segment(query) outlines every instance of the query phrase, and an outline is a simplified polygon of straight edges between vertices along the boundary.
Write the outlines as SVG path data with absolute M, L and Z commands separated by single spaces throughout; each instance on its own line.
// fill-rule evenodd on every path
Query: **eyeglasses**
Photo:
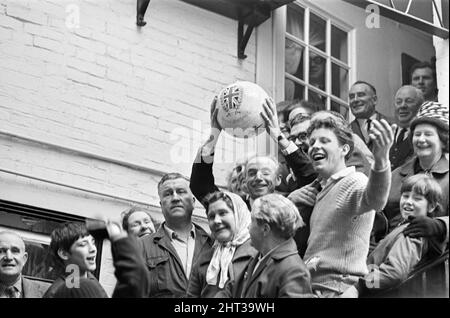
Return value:
M 300 142 L 304 142 L 308 140 L 308 136 L 306 132 L 302 132 L 297 135 L 293 135 L 289 136 L 289 140 L 295 143 L 296 140 L 299 140 Z

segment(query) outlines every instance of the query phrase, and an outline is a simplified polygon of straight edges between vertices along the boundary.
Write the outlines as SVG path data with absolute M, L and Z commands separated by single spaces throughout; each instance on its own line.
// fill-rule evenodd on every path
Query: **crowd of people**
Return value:
M 363 80 L 356 81 L 349 89 L 349 106 L 355 119 L 349 123 L 341 114 L 327 110 L 319 110 L 312 101 L 296 100 L 284 104 L 283 115 L 287 122 L 280 122 L 277 107 L 272 100 L 266 100 L 261 111 L 268 134 L 279 145 L 279 158 L 255 154 L 244 161 L 238 160 L 230 170 L 227 190 L 221 190 L 216 184 L 213 172 L 215 148 L 222 130 L 217 120 L 217 98 L 211 104 L 211 135 L 198 151 L 189 178 L 175 172 L 164 175 L 158 184 L 158 193 L 164 222 L 157 224 L 146 209 L 134 207 L 123 213 L 121 223 L 108 218 L 105 224 L 111 244 L 117 284 L 111 297 L 209 297 L 232 298 L 327 297 L 359 297 L 400 284 L 422 260 L 439 256 L 448 248 L 449 136 L 448 106 L 437 103 L 435 72 L 430 64 L 421 63 L 413 67 L 410 85 L 402 86 L 394 95 L 395 120 L 390 120 L 377 111 L 377 94 L 375 86 Z M 0 297 L 107 297 L 106 293 L 94 275 L 97 251 L 94 238 L 83 224 L 67 223 L 53 231 L 49 247 L 61 276 L 50 284 L 23 277 L 21 271 L 27 260 L 25 245 L 20 236 L 10 231 L 0 232 Z M 196 200 L 204 206 L 210 234 L 191 220 Z

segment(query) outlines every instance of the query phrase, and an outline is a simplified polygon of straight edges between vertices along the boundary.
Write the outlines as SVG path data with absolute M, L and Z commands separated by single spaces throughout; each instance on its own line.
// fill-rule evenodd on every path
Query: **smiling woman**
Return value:
M 241 278 L 248 263 L 257 252 L 250 244 L 249 226 L 251 222 L 250 212 L 242 199 L 236 194 L 229 192 L 215 192 L 208 197 L 207 214 L 209 224 L 212 236 L 215 240 L 213 248 L 202 253 L 192 271 L 187 294 L 190 297 L 214 297 L 218 292 L 224 288 L 226 283 L 231 283 Z
M 394 170 L 392 174 L 392 185 L 387 203 L 384 212 L 389 222 L 389 232 L 393 230 L 402 220 L 399 206 L 400 198 L 400 188 L 405 179 L 413 175 L 420 173 L 426 173 L 439 183 L 443 192 L 443 196 L 440 203 L 443 207 L 442 212 L 436 215 L 443 218 L 435 222 L 441 230 L 436 230 L 434 234 L 441 237 L 441 242 L 445 233 L 445 223 L 447 226 L 446 232 L 448 233 L 449 182 L 449 163 L 448 159 L 449 143 L 449 133 L 448 110 L 446 106 L 433 102 L 426 102 L 420 108 L 416 118 L 411 123 L 412 140 L 414 151 L 414 157 L 401 166 Z M 430 222 L 432 218 L 424 218 Z

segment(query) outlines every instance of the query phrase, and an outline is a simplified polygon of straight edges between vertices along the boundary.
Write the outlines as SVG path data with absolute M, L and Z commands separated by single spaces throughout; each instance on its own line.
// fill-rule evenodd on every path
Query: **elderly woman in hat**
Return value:
M 426 102 L 420 108 L 416 118 L 411 122 L 412 139 L 414 151 L 414 157 L 401 166 L 394 170 L 392 174 L 392 184 L 388 201 L 386 206 L 384 212 L 389 221 L 389 232 L 397 226 L 402 219 L 399 208 L 400 194 L 401 185 L 406 178 L 419 173 L 426 173 L 440 184 L 443 195 L 441 204 L 443 208 L 441 213 L 434 218 L 426 217 L 417 217 L 410 220 L 410 225 L 404 230 L 404 234 L 411 237 L 431 237 L 437 244 L 438 250 L 441 250 L 448 240 L 449 188 L 449 162 L 448 158 L 449 146 L 449 115 L 448 107 L 435 102 Z

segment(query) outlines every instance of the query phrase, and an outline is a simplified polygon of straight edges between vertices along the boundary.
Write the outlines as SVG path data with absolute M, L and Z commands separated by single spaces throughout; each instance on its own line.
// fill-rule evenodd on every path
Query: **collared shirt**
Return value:
M 193 254 L 194 254 L 196 234 L 194 224 L 192 227 L 187 238 L 188 239 L 184 238 L 178 233 L 169 228 L 165 222 L 163 226 L 171 242 L 171 243 L 178 255 L 185 271 L 186 277 L 189 278 L 192 266 Z
M 356 170 L 354 166 L 349 166 L 351 167 L 347 167 L 334 174 L 327 179 L 325 180 L 321 180 L 320 183 L 323 189 L 327 186 L 335 181 L 340 179 L 350 174 L 355 172 Z
M 18 280 L 11 286 L 14 287 L 16 296 L 14 297 L 17 298 L 21 298 L 22 296 L 22 277 L 20 276 Z M 9 298 L 10 296 L 8 295 L 6 290 L 9 286 L 4 285 L 0 283 L 0 298 Z
M 399 126 L 398 126 L 395 133 L 395 139 L 394 139 L 396 143 L 398 143 L 404 140 L 408 137 L 409 133 L 409 128 L 403 128 Z M 403 140 L 399 140 L 399 136 L 402 130 L 405 130 L 404 135 L 402 139 Z
M 256 265 L 255 266 L 252 274 L 254 274 L 255 273 L 257 269 L 263 261 L 264 260 L 270 257 L 270 254 L 276 249 L 280 246 L 286 242 L 284 241 L 273 248 L 269 251 L 263 256 L 262 256 L 261 252 L 259 255 L 259 259 Z
M 365 141 L 367 143 L 369 140 L 369 136 L 367 124 L 368 119 L 360 119 L 358 118 L 357 120 L 358 122 Z M 375 112 L 369 119 L 372 121 L 377 119 L 377 115 Z

